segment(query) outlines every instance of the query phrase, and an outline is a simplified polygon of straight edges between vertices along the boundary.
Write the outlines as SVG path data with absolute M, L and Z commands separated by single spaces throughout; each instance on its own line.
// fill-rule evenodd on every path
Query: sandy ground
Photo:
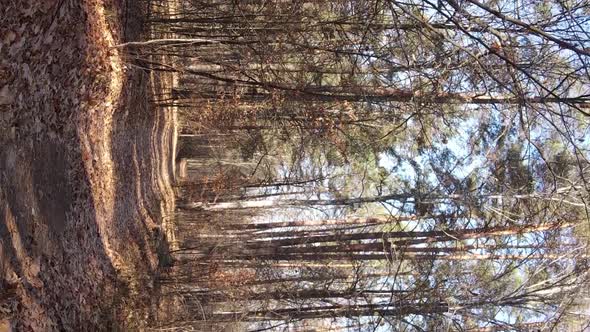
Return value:
M 92 330 L 128 329 L 141 326 L 149 319 L 151 302 L 149 295 L 158 263 L 156 251 L 174 206 L 171 184 L 173 172 L 174 111 L 151 107 L 152 92 L 168 87 L 170 79 L 141 71 L 113 45 L 125 41 L 142 38 L 139 1 L 124 0 L 8 0 L 0 2 L 0 141 L 0 325 L 12 325 L 17 331 Z

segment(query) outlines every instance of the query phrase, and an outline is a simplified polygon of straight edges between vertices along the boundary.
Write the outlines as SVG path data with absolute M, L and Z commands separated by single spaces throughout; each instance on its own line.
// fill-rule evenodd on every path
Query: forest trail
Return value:
M 4 0 L 0 2 L 0 320 L 0 331 L 473 331 L 589 330 L 590 322 L 589 216 L 590 188 L 590 53 L 589 4 L 501 0 L 384 1 L 380 0 L 275 1 L 261 0 Z
M 158 266 L 157 247 L 163 241 L 161 227 L 175 206 L 171 186 L 173 168 L 174 112 L 151 106 L 152 94 L 170 87 L 172 78 L 149 74 L 128 64 L 114 45 L 125 40 L 132 40 L 146 33 L 138 21 L 148 8 L 141 8 L 140 1 L 96 0 L 51 0 L 41 1 L 6 1 L 0 7 L 0 116 L 0 322 L 11 325 L 17 330 L 90 330 L 140 326 L 148 319 L 151 303 L 146 291 L 153 287 L 153 276 Z

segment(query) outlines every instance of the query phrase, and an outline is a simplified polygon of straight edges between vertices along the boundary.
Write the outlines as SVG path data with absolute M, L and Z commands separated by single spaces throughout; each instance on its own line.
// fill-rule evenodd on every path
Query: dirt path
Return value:
M 131 1 L 65 0 L 8 1 L 0 3 L 0 97 L 0 321 L 9 322 L 18 330 L 102 330 L 141 324 L 148 319 L 150 302 L 147 296 L 158 261 L 154 252 L 159 240 L 160 226 L 173 207 L 172 191 L 170 187 L 172 168 L 169 144 L 173 136 L 172 115 L 166 110 L 152 108 L 149 103 L 152 80 L 148 74 L 128 66 L 113 45 L 125 38 L 139 38 L 141 31 L 127 14 L 137 2 Z

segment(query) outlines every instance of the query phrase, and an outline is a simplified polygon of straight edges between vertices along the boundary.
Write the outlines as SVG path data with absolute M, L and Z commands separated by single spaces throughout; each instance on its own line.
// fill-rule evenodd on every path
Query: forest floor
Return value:
M 9 325 L 19 331 L 134 329 L 146 325 L 155 306 L 150 295 L 159 264 L 157 253 L 174 207 L 174 198 L 171 185 L 174 167 L 175 113 L 168 109 L 153 107 L 150 101 L 157 94 L 171 87 L 173 78 L 144 71 L 123 55 L 122 50 L 113 46 L 121 42 L 148 37 L 141 20 L 150 10 L 141 6 L 147 1 L 130 0 L 8 0 L 0 3 L 0 156 L 0 330 Z

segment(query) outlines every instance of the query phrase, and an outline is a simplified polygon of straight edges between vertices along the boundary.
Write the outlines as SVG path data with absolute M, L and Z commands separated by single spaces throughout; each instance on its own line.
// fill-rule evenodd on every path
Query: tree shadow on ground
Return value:
M 88 177 L 81 165 L 82 155 L 74 152 L 81 142 L 69 141 L 68 146 L 62 141 L 43 136 L 5 144 L 0 154 L 0 186 L 2 190 L 0 201 L 0 245 L 2 252 L 3 284 L 21 283 L 18 287 L 19 296 L 28 310 L 30 327 L 40 329 L 58 329 L 75 330 L 81 328 L 92 328 L 111 325 L 104 321 L 110 314 L 111 309 L 103 302 L 103 296 L 113 291 L 114 269 L 102 242 L 96 218 L 96 204 L 93 200 Z

